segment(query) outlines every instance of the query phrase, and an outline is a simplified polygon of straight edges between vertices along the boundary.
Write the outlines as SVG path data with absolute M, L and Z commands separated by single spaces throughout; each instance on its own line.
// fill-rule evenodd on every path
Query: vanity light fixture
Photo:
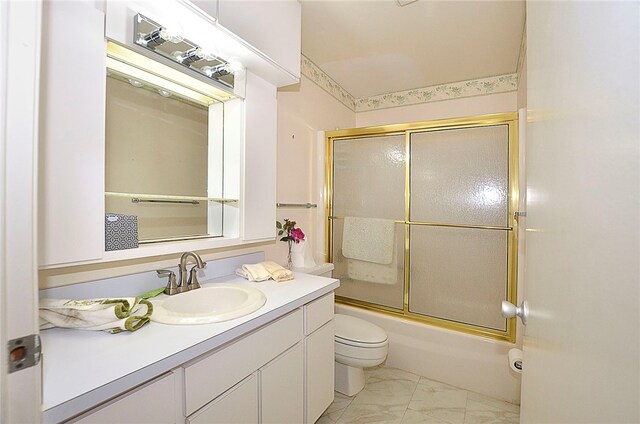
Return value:
M 161 27 L 147 34 L 138 34 L 138 39 L 139 43 L 144 45 L 149 48 L 156 47 L 165 43 L 166 42 L 170 42 L 176 44 L 182 42 L 184 38 L 179 35 L 173 33 L 166 28 Z
M 160 55 L 174 63 L 178 64 L 198 73 L 224 87 L 234 89 L 234 74 L 244 69 L 241 64 L 225 60 L 184 38 L 172 33 L 165 27 L 138 13 L 134 19 L 134 43 L 148 50 Z

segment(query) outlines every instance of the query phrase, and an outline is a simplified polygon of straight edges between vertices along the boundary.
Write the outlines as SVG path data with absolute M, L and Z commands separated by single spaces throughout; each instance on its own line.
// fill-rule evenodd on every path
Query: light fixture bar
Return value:
M 172 33 L 166 28 L 138 13 L 134 19 L 134 43 L 163 57 L 200 74 L 226 87 L 233 89 L 234 85 L 234 74 L 238 67 L 229 65 L 229 62 L 208 51 L 181 36 Z M 215 68 L 217 72 L 210 72 Z M 220 72 L 223 68 L 225 72 Z

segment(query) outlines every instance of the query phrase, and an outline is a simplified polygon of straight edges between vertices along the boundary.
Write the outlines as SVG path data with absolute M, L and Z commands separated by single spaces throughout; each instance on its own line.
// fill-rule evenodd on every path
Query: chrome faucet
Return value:
M 183 287 L 182 291 L 186 291 L 199 288 L 201 287 L 197 279 L 197 270 L 206 268 L 206 262 L 203 262 L 199 255 L 193 252 L 186 252 L 181 255 L 179 266 L 179 282 L 178 287 Z M 187 270 L 186 268 L 189 258 L 193 258 L 196 265 L 193 266 L 189 272 L 189 276 L 187 278 Z
M 165 294 L 172 295 L 200 288 L 200 285 L 197 278 L 197 270 L 202 269 L 206 267 L 206 262 L 202 261 L 199 255 L 193 252 L 186 252 L 181 255 L 179 266 L 179 281 L 176 281 L 176 276 L 174 272 L 169 270 L 160 270 L 156 271 L 159 277 L 165 276 L 169 277 L 168 283 L 164 291 Z M 189 271 L 189 275 L 187 278 L 187 266 L 190 257 L 194 260 L 195 264 Z

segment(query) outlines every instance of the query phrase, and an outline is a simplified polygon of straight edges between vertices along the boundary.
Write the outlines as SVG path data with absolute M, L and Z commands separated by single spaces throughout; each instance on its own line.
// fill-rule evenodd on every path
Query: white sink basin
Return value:
M 162 299 L 153 300 L 154 309 L 151 319 L 159 323 L 183 325 L 205 324 L 225 321 L 241 317 L 256 311 L 264 305 L 266 298 L 263 292 L 253 287 L 233 284 L 217 284 L 183 293 L 166 297 Z

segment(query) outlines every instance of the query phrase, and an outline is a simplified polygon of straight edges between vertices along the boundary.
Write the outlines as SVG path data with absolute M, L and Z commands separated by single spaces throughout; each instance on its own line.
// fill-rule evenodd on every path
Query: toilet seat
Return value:
M 374 348 L 388 345 L 388 338 L 386 332 L 381 328 L 367 321 L 351 316 L 339 314 L 335 314 L 334 318 L 335 332 L 335 339 L 336 343 L 341 343 L 356 347 L 367 348 Z
M 336 335 L 335 338 L 335 343 L 339 343 L 345 345 L 361 348 L 373 348 L 384 347 L 389 343 L 387 339 L 381 342 L 371 343 L 367 343 L 359 342 L 347 339 L 344 339 Z

